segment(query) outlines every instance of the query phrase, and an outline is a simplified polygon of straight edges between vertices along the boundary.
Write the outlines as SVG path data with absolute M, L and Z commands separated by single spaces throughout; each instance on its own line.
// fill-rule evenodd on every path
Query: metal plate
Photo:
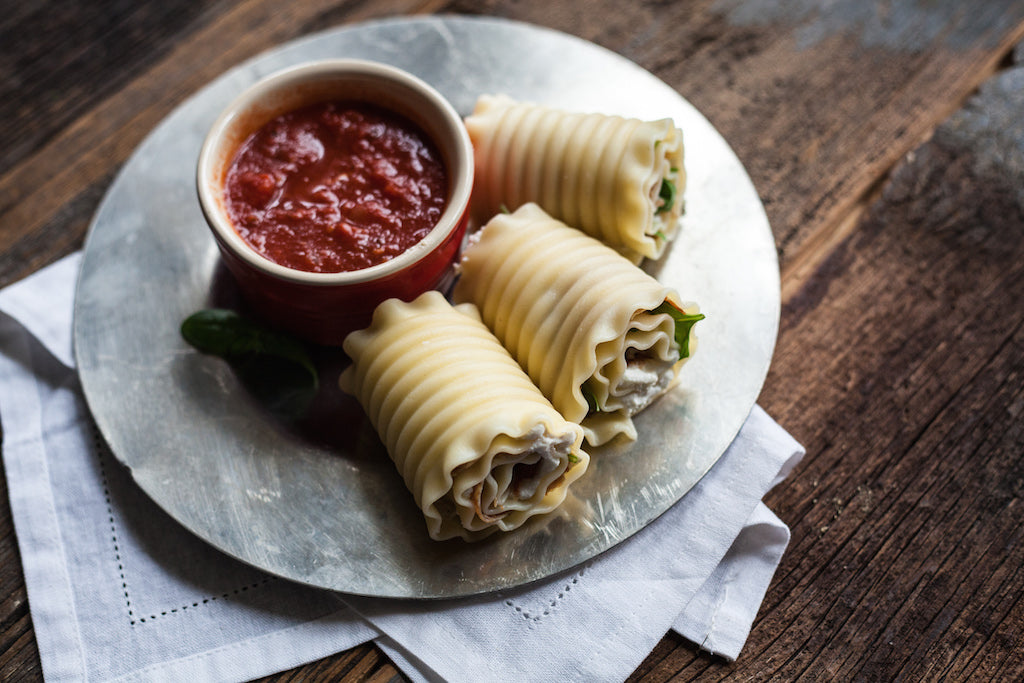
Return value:
M 760 392 L 774 348 L 779 320 L 779 273 L 773 238 L 761 203 L 742 165 L 706 119 L 669 87 L 633 63 L 592 44 L 554 31 L 500 20 L 445 17 L 390 20 L 342 28 L 285 45 L 227 73 L 185 102 L 146 139 L 112 185 L 90 228 L 76 297 L 74 335 L 82 387 L 100 430 L 140 487 L 178 522 L 223 552 L 277 575 L 322 588 L 379 597 L 443 598 L 478 594 L 538 580 L 588 560 L 638 531 L 680 499 L 708 470 L 732 441 Z M 202 138 L 222 107 L 245 86 L 278 69 L 311 59 L 348 56 L 379 60 L 406 69 L 436 86 L 465 116 L 479 94 L 497 92 L 567 108 L 652 118 L 673 117 L 684 131 L 689 178 L 681 237 L 652 273 L 701 305 L 708 318 L 699 325 L 700 349 L 683 370 L 681 385 L 637 418 L 640 439 L 634 444 L 593 450 L 591 469 L 557 513 L 477 544 L 429 541 L 420 513 L 357 404 L 332 389 L 342 362 L 336 350 L 319 353 L 325 389 L 311 417 L 296 425 L 276 421 L 251 400 L 223 361 L 193 352 L 179 337 L 180 321 L 199 308 L 235 303 L 234 286 L 223 270 L 195 197 L 194 170 Z

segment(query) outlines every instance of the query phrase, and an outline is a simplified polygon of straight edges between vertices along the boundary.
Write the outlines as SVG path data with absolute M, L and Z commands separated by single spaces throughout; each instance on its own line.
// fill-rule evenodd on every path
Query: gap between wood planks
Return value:
M 781 269 L 781 299 L 784 306 L 836 247 L 853 233 L 867 209 L 879 198 L 893 171 L 907 155 L 917 149 L 931 138 L 942 123 L 963 107 L 968 100 L 977 93 L 981 85 L 999 72 L 1011 66 L 1014 49 L 1024 38 L 1024 23 L 1004 40 L 1000 46 L 977 72 L 975 80 L 964 95 L 947 103 L 944 107 L 937 109 L 927 128 L 927 133 L 916 140 L 909 140 L 894 161 L 873 181 L 844 205 L 833 211 L 833 216 L 824 221 L 822 229 L 808 239 Z

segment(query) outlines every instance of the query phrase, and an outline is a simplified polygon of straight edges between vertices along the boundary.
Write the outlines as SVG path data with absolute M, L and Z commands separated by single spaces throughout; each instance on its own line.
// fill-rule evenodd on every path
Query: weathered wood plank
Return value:
M 344 653 L 299 667 L 282 673 L 257 680 L 263 683 L 274 681 L 281 683 L 292 681 L 339 681 L 343 680 L 356 681 L 380 681 L 403 680 L 402 676 L 379 650 L 371 645 L 365 645 Z
M 30 680 L 41 678 L 39 657 L 30 617 L 26 610 L 13 624 L 5 624 L 3 628 L 3 647 L 0 651 L 0 680 L 10 681 Z
M 70 3 L 44 0 L 31 3 L 16 3 L 17 11 L 0 19 L 0 88 L 6 95 L 0 98 L 0 168 L 9 168 L 137 77 L 143 70 L 168 52 L 179 35 L 195 30 L 204 21 L 211 2 L 173 3 L 143 3 L 121 0 L 98 3 Z
M 1024 290 L 1024 134 L 1016 120 L 1024 99 L 1024 67 L 1002 73 L 990 87 L 903 162 L 857 229 L 785 306 L 779 349 L 762 401 L 809 449 L 798 476 L 770 497 L 772 503 L 793 525 L 794 538 L 746 655 L 757 662 L 772 657 L 782 663 L 770 672 L 782 676 L 935 679 L 951 672 L 986 677 L 996 671 L 1012 680 L 1024 673 L 1012 625 L 1021 610 L 1022 512 L 1024 430 L 1019 417 L 1024 408 L 1024 331 L 1020 303 Z

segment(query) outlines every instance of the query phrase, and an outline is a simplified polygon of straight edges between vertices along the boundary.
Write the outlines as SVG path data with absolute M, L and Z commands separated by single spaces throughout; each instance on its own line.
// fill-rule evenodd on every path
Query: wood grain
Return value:
M 764 615 L 777 628 L 795 617 L 813 636 L 800 645 L 809 652 L 832 650 L 849 652 L 831 674 L 934 680 L 953 673 L 954 656 L 962 673 L 986 677 L 998 668 L 1011 681 L 1022 674 L 1020 655 L 1008 647 L 985 664 L 966 657 L 972 650 L 968 634 L 992 647 L 997 633 L 1008 635 L 1019 617 L 1021 546 L 1022 436 L 1024 333 L 1018 301 L 1024 293 L 1024 203 L 1019 192 L 1024 175 L 988 157 L 980 129 L 957 135 L 959 116 L 903 162 L 861 224 L 786 307 L 780 350 L 762 400 L 782 420 L 812 411 L 824 419 L 798 434 L 812 454 L 799 477 L 775 503 L 795 520 L 792 555 L 805 566 L 784 567 L 778 593 Z M 781 675 L 827 673 L 815 662 L 796 656 L 778 670 Z M 993 116 L 999 102 L 980 103 L 980 116 Z M 1024 67 L 1003 74 L 1002 79 L 1022 81 Z
M 773 0 L 504 2 L 317 0 L 273 4 L 267 0 L 140 3 L 73 4 L 48 0 L 14 5 L 0 19 L 0 285 L 9 284 L 80 246 L 90 218 L 117 169 L 149 131 L 190 93 L 239 61 L 291 38 L 335 25 L 396 14 L 438 11 L 502 16 L 563 30 L 605 46 L 648 68 L 695 104 L 728 139 L 750 172 L 772 222 L 783 270 L 784 307 L 776 358 L 759 402 L 807 447 L 808 455 L 795 474 L 768 497 L 768 504 L 791 526 L 794 536 L 739 662 L 728 664 L 669 633 L 630 679 L 640 681 L 708 679 L 1019 680 L 1024 677 L 1022 648 L 1024 411 L 1024 136 L 1019 123 L 1024 77 L 1010 50 L 1024 35 L 1024 4 L 1008 0 L 968 4 L 947 0 L 892 2 Z M 39 680 L 41 673 L 9 507 L 0 505 L 0 680 Z M 264 680 L 402 680 L 401 675 L 379 650 L 369 644 Z

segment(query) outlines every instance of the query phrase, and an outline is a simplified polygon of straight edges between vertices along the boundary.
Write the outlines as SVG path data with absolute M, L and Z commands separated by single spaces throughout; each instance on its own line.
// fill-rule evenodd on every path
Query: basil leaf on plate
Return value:
M 230 310 L 222 309 L 205 309 L 192 314 L 181 324 L 181 333 L 184 339 L 199 351 L 221 357 L 229 363 L 241 381 L 254 397 L 274 413 L 287 417 L 299 417 L 307 411 L 319 388 L 319 374 L 305 346 L 297 340 L 283 333 L 271 330 Z

